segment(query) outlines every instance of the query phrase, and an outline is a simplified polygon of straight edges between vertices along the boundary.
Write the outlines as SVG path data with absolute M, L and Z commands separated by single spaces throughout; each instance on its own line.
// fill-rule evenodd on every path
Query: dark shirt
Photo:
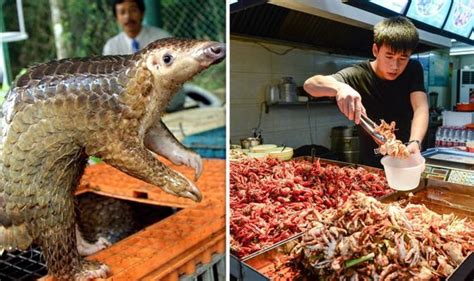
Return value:
M 395 121 L 397 130 L 395 133 L 396 137 L 403 142 L 408 142 L 410 135 L 411 123 L 413 116 L 413 110 L 410 99 L 410 94 L 415 91 L 424 91 L 423 70 L 421 65 L 418 61 L 410 59 L 406 68 L 402 74 L 395 80 L 385 80 L 378 77 L 373 70 L 369 61 L 346 68 L 332 75 L 337 80 L 347 84 L 356 90 L 362 96 L 362 103 L 366 110 L 368 117 L 378 123 L 381 118 L 388 123 Z M 373 149 L 378 147 L 376 144 L 366 132 L 362 130 L 359 125 L 360 149 L 360 158 L 359 163 L 376 167 L 381 167 L 380 161 L 381 155 L 375 155 Z

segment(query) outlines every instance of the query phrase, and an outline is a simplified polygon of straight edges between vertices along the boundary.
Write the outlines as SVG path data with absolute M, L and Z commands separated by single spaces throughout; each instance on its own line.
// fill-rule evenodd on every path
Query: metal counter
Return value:
M 423 175 L 428 178 L 436 179 L 448 182 L 461 184 L 465 185 L 474 186 L 474 153 L 460 151 L 450 148 L 430 148 L 422 153 L 426 160 L 426 168 Z

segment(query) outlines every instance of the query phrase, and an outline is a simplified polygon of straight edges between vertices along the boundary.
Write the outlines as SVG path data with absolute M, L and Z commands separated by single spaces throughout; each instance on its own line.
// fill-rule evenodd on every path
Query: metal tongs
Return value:
M 363 114 L 362 113 L 360 121 L 360 124 L 365 131 L 371 136 L 378 145 L 382 145 L 386 142 L 386 138 L 376 131 L 376 129 L 378 126 L 375 122 L 370 119 L 367 115 Z

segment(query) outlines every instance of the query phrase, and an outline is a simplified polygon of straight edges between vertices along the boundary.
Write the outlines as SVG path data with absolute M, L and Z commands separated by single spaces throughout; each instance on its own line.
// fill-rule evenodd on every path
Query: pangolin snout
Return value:
M 210 60 L 210 64 L 216 64 L 220 62 L 225 58 L 226 52 L 226 47 L 224 43 L 219 43 L 215 42 L 217 43 L 212 43 L 205 48 L 204 51 L 206 58 Z

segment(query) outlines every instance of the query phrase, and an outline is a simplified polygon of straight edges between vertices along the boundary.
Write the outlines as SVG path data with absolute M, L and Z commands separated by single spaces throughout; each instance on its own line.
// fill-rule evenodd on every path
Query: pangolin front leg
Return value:
M 195 169 L 195 181 L 199 178 L 202 172 L 202 160 L 199 154 L 187 148 L 178 141 L 161 120 L 154 123 L 147 133 L 144 140 L 145 146 L 152 151 L 167 158 L 175 164 L 179 165 L 182 164 L 186 165 Z
M 166 192 L 177 196 L 189 198 L 197 202 L 201 201 L 202 197 L 201 193 L 197 187 L 189 180 L 180 173 L 172 170 L 159 161 L 151 152 L 146 149 L 142 143 L 138 142 L 131 142 L 123 141 L 112 147 L 114 151 L 107 151 L 102 158 L 109 164 L 135 177 L 158 186 Z

